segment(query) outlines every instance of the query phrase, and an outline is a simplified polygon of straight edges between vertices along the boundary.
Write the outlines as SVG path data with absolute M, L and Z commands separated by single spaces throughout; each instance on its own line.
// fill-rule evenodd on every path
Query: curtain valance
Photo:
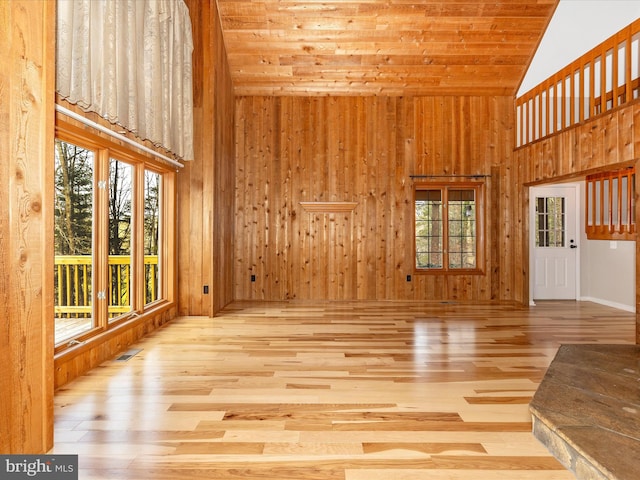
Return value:
M 193 159 L 192 31 L 188 9 L 183 0 L 57 0 L 57 66 L 56 89 L 60 96 L 88 111 L 95 112 L 112 123 L 122 126 L 142 139 L 163 147 L 185 160 Z

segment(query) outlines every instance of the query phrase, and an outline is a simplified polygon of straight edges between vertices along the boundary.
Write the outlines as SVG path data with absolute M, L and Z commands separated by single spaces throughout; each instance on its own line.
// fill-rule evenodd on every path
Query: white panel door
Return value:
M 577 299 L 576 276 L 577 249 L 576 212 L 576 199 L 577 187 L 572 186 L 568 187 L 554 186 L 532 188 L 530 193 L 532 216 L 531 228 L 533 236 L 532 240 L 533 250 L 533 298 L 538 300 L 549 299 Z

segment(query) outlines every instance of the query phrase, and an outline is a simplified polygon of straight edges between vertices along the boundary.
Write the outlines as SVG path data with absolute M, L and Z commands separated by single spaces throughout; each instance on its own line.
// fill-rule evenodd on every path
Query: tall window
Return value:
M 148 304 L 159 299 L 159 293 L 161 289 L 160 280 L 160 265 L 158 261 L 158 257 L 161 245 L 159 236 L 160 228 L 161 182 L 162 176 L 158 173 L 147 170 L 145 171 L 144 186 L 145 190 L 144 199 L 144 253 L 145 259 L 144 263 L 145 267 L 145 303 Z
M 56 328 L 55 333 L 55 342 L 59 343 L 87 332 L 94 327 L 93 316 L 93 264 L 92 257 L 94 193 L 94 160 L 95 156 L 93 151 L 61 140 L 55 140 L 55 192 L 54 207 L 55 211 L 54 234 L 55 267 L 54 271 Z
M 132 204 L 134 192 L 133 187 L 133 166 L 115 159 L 110 159 L 109 178 L 109 249 L 109 266 L 108 309 L 110 318 L 116 318 L 120 315 L 131 311 L 132 267 Z
M 58 128 L 55 153 L 55 341 L 57 350 L 76 340 L 84 340 L 169 300 L 162 272 L 168 270 L 166 263 L 174 257 L 164 250 L 173 245 L 170 240 L 173 227 L 166 209 L 173 210 L 172 197 L 165 196 L 166 184 L 173 185 L 174 172 L 126 148 L 62 123 Z
M 482 271 L 482 247 L 481 243 L 482 221 L 482 183 L 457 183 L 455 184 L 422 184 L 415 187 L 415 266 L 418 271 L 454 272 L 459 271 Z

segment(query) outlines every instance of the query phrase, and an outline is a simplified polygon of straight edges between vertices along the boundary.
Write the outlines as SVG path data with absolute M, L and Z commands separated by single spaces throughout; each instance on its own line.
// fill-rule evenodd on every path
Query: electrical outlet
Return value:
M 203 292 L 204 294 L 208 294 L 209 292 L 209 287 L 208 285 L 204 285 L 203 288 Z
M 406 277 L 406 281 L 409 282 L 411 282 L 412 278 L 411 279 L 411 275 L 407 275 Z
M 251 276 L 251 282 L 255 282 L 256 280 L 256 276 L 257 275 L 253 274 Z

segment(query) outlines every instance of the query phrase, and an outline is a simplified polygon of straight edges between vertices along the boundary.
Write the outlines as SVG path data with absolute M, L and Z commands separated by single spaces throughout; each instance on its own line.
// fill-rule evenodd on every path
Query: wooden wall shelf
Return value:
M 330 213 L 349 212 L 354 210 L 358 204 L 358 202 L 332 201 L 326 202 L 299 202 L 304 209 L 309 212 Z

